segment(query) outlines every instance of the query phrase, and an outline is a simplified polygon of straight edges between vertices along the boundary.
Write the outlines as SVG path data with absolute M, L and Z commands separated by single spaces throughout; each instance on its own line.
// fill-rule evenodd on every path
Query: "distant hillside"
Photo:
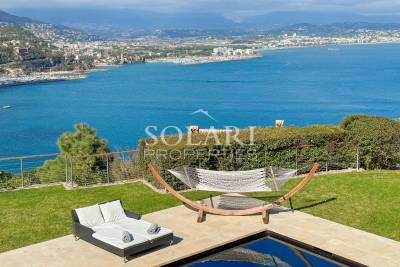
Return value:
M 383 24 L 400 23 L 400 15 L 364 15 L 348 12 L 308 11 L 283 11 L 281 12 L 273 12 L 261 15 L 250 17 L 240 23 L 244 27 L 251 29 L 267 29 L 285 27 L 290 25 L 301 24 L 328 25 L 331 24 L 347 24 L 360 23 Z
M 38 37 L 46 40 L 50 42 L 65 41 L 88 41 L 97 40 L 100 39 L 92 34 L 87 34 L 86 32 L 61 25 L 56 25 L 32 19 L 25 17 L 16 16 L 0 10 L 0 25 L 14 25 L 22 27 L 26 29 Z
M 22 8 L 11 10 L 16 14 L 55 24 L 60 24 L 81 29 L 89 29 L 96 30 L 96 26 L 100 29 L 119 29 L 143 30 L 166 29 L 195 29 L 199 30 L 204 29 L 227 29 L 231 28 L 234 22 L 220 14 L 209 12 L 211 13 L 175 13 L 171 14 L 140 10 L 124 9 L 106 9 L 96 8 L 92 9 L 86 8 Z
M 39 68 L 50 68 L 53 64 L 50 63 L 52 62 L 56 63 L 61 60 L 63 55 L 57 52 L 56 48 L 45 42 L 45 41 L 38 38 L 30 32 L 20 27 L 3 25 L 4 26 L 0 26 L 0 40 L 1 44 L 0 51 L 0 66 L 4 69 L 9 68 L 14 69 L 19 68 L 26 72 L 30 69 L 38 69 L 38 66 L 42 66 Z
M 269 33 L 277 35 L 282 34 L 290 34 L 295 33 L 305 35 L 330 36 L 352 36 L 360 30 L 387 30 L 400 29 L 400 23 L 378 23 L 356 22 L 347 22 L 345 23 L 336 23 L 321 25 L 312 24 L 308 23 L 304 23 L 287 26 L 276 29 L 270 30 Z
M 100 38 L 93 34 L 89 34 L 82 30 L 78 30 L 70 27 L 66 27 L 61 25 L 45 24 L 32 23 L 28 23 L 23 25 L 23 27 L 31 32 L 37 36 L 52 43 L 56 43 L 62 41 L 70 42 L 85 41 L 93 41 L 100 40 Z
M 28 16 L 35 19 L 55 24 L 58 23 L 106 37 L 117 38 L 132 37 L 151 34 L 164 36 L 183 37 L 210 33 L 220 35 L 226 35 L 240 33 L 278 30 L 287 26 L 300 24 L 325 25 L 336 24 L 336 28 L 342 26 L 346 27 L 365 26 L 355 24 L 359 23 L 382 24 L 393 24 L 400 23 L 400 15 L 365 15 L 348 12 L 304 11 L 296 11 L 274 12 L 245 18 L 240 21 L 230 19 L 221 14 L 213 12 L 205 13 L 188 12 L 184 13 L 160 13 L 149 11 L 126 9 L 113 9 L 89 8 L 26 8 L 14 9 L 13 13 L 23 16 Z M 319 33 L 324 30 L 315 28 Z M 334 27 L 329 27 L 335 31 Z
M 16 75 L 40 71 L 59 70 L 73 70 L 79 67 L 73 56 L 67 56 L 60 50 L 44 40 L 36 36 L 29 31 L 16 25 L 0 25 L 0 74 L 8 73 Z
M 58 23 L 98 35 L 105 37 L 115 38 L 134 37 L 140 35 L 145 35 L 154 34 L 156 29 L 163 32 L 166 30 L 200 30 L 230 30 L 235 27 L 235 23 L 229 19 L 220 14 L 212 13 L 193 13 L 161 14 L 156 12 L 137 10 L 111 9 L 90 9 L 68 8 L 58 9 L 54 8 L 34 9 L 27 9 L 15 9 L 14 12 L 23 16 L 28 15 L 32 18 L 45 21 L 53 24 Z
M 13 15 L 10 14 L 0 10 L 0 23 L 20 24 L 31 23 L 38 23 L 38 22 L 26 17 L 21 17 Z

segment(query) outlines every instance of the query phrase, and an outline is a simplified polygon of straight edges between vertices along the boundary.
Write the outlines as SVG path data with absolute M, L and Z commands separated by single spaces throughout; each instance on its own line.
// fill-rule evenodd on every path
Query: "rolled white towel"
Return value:
M 122 234 L 122 240 L 124 243 L 128 243 L 133 241 L 133 237 L 132 234 L 127 231 L 123 231 Z
M 161 226 L 157 224 L 151 224 L 147 230 L 148 234 L 156 234 L 161 230 Z

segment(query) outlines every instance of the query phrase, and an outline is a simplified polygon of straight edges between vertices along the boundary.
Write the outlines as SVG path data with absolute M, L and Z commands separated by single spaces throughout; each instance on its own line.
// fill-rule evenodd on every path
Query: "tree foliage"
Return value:
M 8 25 L 0 25 L 0 63 L 4 68 L 17 69 L 22 69 L 24 73 L 29 73 L 37 71 L 47 71 L 52 70 L 56 71 L 65 70 L 86 70 L 94 67 L 93 62 L 93 58 L 87 57 L 78 60 L 72 55 L 67 56 L 62 50 L 36 36 L 30 31 L 18 26 Z
M 63 177 L 61 180 L 65 179 L 66 171 L 66 165 L 69 166 L 67 170 L 67 175 L 71 175 L 75 183 L 80 184 L 86 184 L 96 182 L 100 182 L 102 178 L 101 172 L 105 170 L 106 166 L 106 159 L 101 156 L 94 156 L 97 155 L 107 153 L 109 152 L 108 144 L 106 140 L 98 137 L 95 129 L 89 127 L 89 125 L 85 123 L 75 125 L 75 132 L 66 132 L 59 138 L 57 143 L 61 154 L 54 160 L 46 161 L 44 165 L 40 169 L 43 178 L 50 177 L 54 180 L 54 177 Z
M 289 127 L 279 128 L 269 127 L 256 129 L 254 133 L 254 145 L 244 145 L 236 143 L 225 144 L 224 134 L 219 135 L 220 144 L 216 144 L 209 140 L 205 141 L 207 136 L 200 134 L 192 135 L 191 142 L 202 145 L 187 145 L 188 135 L 183 136 L 180 140 L 175 134 L 163 138 L 169 145 L 162 144 L 160 138 L 155 145 L 153 140 L 145 139 L 140 142 L 139 150 L 142 166 L 146 169 L 146 162 L 151 161 L 174 188 L 183 189 L 182 184 L 166 170 L 183 165 L 219 170 L 242 170 L 272 166 L 296 168 L 318 161 L 323 169 L 327 163 L 332 168 L 347 168 L 356 166 L 357 150 L 359 151 L 360 167 L 368 169 L 390 169 L 397 168 L 400 161 L 400 122 L 388 118 L 364 115 L 353 115 L 344 118 L 339 127 L 329 126 Z M 247 142 L 249 135 L 248 130 L 242 130 L 239 135 L 240 140 Z
M 203 134 L 195 134 L 191 136 L 192 143 L 202 145 L 187 145 L 188 136 L 186 135 L 179 141 L 179 137 L 171 135 L 164 138 L 170 145 L 163 144 L 161 139 L 154 145 L 146 145 L 146 140 L 140 141 L 139 152 L 143 167 L 146 168 L 146 162 L 151 161 L 172 186 L 178 189 L 184 189 L 182 183 L 173 177 L 167 170 L 183 165 L 217 170 L 245 170 L 270 166 L 276 166 L 300 169 L 299 172 L 306 172 L 311 165 L 316 162 L 325 163 L 342 163 L 347 167 L 355 165 L 356 156 L 354 147 L 345 144 L 346 132 L 338 127 L 334 126 L 311 126 L 307 127 L 290 127 L 278 128 L 272 127 L 258 128 L 254 130 L 254 143 L 250 144 L 248 139 L 251 135 L 248 129 L 241 130 L 238 137 L 244 144 L 237 142 L 226 143 L 226 133 L 218 134 L 219 144 L 212 142 L 216 139 L 209 139 Z M 148 174 L 149 181 L 155 181 Z M 147 140 L 151 144 L 152 140 Z
M 369 169 L 380 169 L 395 168 L 400 159 L 400 122 L 390 119 L 382 117 L 361 115 L 354 115 L 345 118 L 342 122 L 341 125 L 347 132 L 349 139 L 357 143 L 360 150 L 361 165 Z
M 91 129 L 87 123 L 83 123 L 75 125 L 75 132 L 67 132 L 62 135 L 59 139 L 57 143 L 60 150 L 61 154 L 68 154 L 72 156 L 78 156 L 98 154 L 107 153 L 109 152 L 108 144 L 106 140 L 98 137 L 96 129 L 92 128 Z

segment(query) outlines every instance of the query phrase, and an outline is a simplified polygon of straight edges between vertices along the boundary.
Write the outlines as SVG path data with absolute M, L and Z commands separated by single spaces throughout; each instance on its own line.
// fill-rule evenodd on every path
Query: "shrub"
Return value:
M 355 161 L 355 150 L 345 145 L 335 145 L 345 141 L 347 137 L 345 131 L 336 126 L 311 126 L 307 127 L 293 127 L 277 128 L 273 127 L 259 128 L 254 129 L 254 143 L 250 144 L 251 131 L 247 129 L 242 129 L 239 134 L 239 138 L 244 145 L 237 142 L 227 144 L 225 133 L 218 134 L 219 144 L 208 138 L 203 134 L 193 134 L 191 138 L 193 143 L 201 143 L 201 145 L 187 145 L 189 135 L 184 135 L 182 140 L 173 135 L 165 137 L 166 142 L 173 145 L 166 145 L 159 142 L 153 145 L 146 145 L 146 141 L 151 144 L 153 140 L 147 139 L 141 141 L 139 148 L 141 154 L 140 158 L 143 163 L 150 161 L 157 167 L 161 175 L 165 177 L 167 181 L 177 189 L 184 189 L 183 185 L 169 174 L 168 169 L 183 165 L 218 170 L 241 170 L 272 166 L 277 166 L 293 168 L 300 168 L 308 166 L 316 162 L 325 162 L 329 160 L 333 162 L 342 162 L 347 161 L 349 165 Z M 147 179 L 153 180 L 147 175 Z
M 343 129 L 346 129 L 354 122 L 358 120 L 367 118 L 369 117 L 368 115 L 360 114 L 356 114 L 345 117 L 340 123 L 339 126 L 340 127 Z
M 1 171 L 0 172 L 0 189 L 7 188 L 16 188 L 20 186 L 21 185 L 21 181 L 17 179 L 12 179 L 14 178 L 12 173 Z
M 120 181 L 134 179 L 141 179 L 143 176 L 142 168 L 140 168 L 140 165 L 134 160 L 129 158 L 119 157 L 115 157 L 111 166 L 111 180 L 114 181 Z
M 349 116 L 342 121 L 341 125 L 348 133 L 349 140 L 356 142 L 359 146 L 361 158 L 361 166 L 370 169 L 377 169 L 396 168 L 396 164 L 399 162 L 400 156 L 400 122 L 382 117 L 361 115 L 354 116 Z

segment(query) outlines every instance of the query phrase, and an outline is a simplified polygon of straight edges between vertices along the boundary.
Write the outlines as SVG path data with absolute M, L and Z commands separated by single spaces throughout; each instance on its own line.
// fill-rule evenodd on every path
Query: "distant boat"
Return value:
M 10 105 L 6 105 L 1 107 L 4 109 L 8 109 L 12 107 Z
M 339 48 L 328 48 L 328 51 L 339 51 Z

